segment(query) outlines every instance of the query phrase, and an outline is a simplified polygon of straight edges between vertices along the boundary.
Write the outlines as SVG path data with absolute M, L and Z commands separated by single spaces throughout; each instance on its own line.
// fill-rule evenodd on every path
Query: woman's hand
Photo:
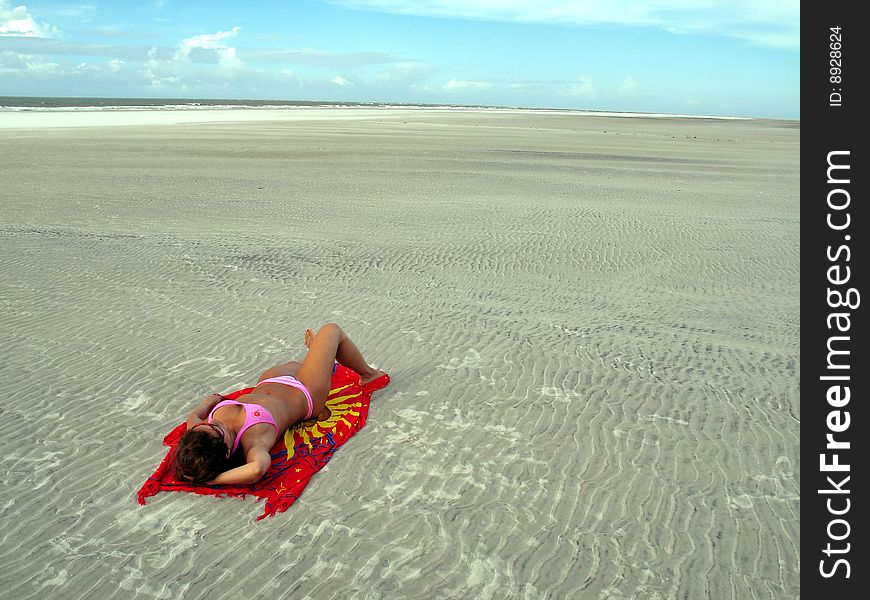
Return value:
M 187 422 L 187 428 L 189 429 L 199 423 L 205 421 L 212 410 L 216 405 L 225 398 L 220 394 L 214 393 L 205 397 L 193 408 L 189 414 Z

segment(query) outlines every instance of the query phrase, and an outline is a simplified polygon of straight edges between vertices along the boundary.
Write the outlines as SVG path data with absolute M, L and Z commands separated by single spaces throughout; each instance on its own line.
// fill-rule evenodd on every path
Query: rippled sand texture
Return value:
M 357 120 L 6 131 L 0 142 L 5 169 L 0 236 L 2 355 L 2 510 L 0 593 L 4 598 L 398 598 L 783 599 L 799 595 L 799 125 L 785 122 L 647 119 L 410 110 L 375 112 Z M 254 525 L 261 508 L 251 502 L 164 493 L 140 508 L 133 495 L 164 454 L 161 439 L 203 394 L 249 385 L 265 367 L 303 355 L 302 330 L 329 321 L 342 323 L 373 364 L 393 374 L 393 385 L 375 395 L 367 427 L 342 448 L 287 513 Z

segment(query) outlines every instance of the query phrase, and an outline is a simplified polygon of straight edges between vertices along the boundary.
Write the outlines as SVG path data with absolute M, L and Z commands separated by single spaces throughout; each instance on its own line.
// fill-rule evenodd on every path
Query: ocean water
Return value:
M 377 107 L 400 106 L 435 106 L 430 105 L 372 102 L 338 102 L 303 100 L 294 100 L 216 99 L 172 98 L 107 98 L 85 97 L 34 97 L 0 96 L 0 111 L 42 111 L 65 110 L 162 110 L 231 109 L 261 109 L 319 107 Z

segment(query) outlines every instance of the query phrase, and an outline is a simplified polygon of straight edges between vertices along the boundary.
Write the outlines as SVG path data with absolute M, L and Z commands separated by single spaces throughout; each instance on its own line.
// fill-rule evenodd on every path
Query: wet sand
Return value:
M 799 124 L 795 122 L 612 117 L 524 111 L 347 110 L 330 115 L 235 122 L 229 113 L 210 122 L 52 128 L 6 116 L 0 143 L 5 175 L 0 195 L 0 325 L 5 338 L 0 370 L 7 393 L 2 409 L 2 511 L 0 596 L 83 598 L 591 598 L 782 598 L 799 596 Z M 303 330 L 330 321 L 342 324 L 372 363 L 392 374 L 392 386 L 375 394 L 366 428 L 341 448 L 287 513 L 253 524 L 261 508 L 252 502 L 164 492 L 138 507 L 134 495 L 165 453 L 160 441 L 202 395 L 249 385 L 268 366 L 304 355 Z

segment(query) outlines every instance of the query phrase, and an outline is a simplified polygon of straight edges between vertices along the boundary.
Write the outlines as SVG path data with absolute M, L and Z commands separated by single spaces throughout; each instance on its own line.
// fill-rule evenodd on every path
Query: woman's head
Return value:
M 226 469 L 230 453 L 225 430 L 220 425 L 216 424 L 200 424 L 188 430 L 181 438 L 176 448 L 173 464 L 174 477 L 180 481 L 188 481 L 199 484 L 210 481 Z

